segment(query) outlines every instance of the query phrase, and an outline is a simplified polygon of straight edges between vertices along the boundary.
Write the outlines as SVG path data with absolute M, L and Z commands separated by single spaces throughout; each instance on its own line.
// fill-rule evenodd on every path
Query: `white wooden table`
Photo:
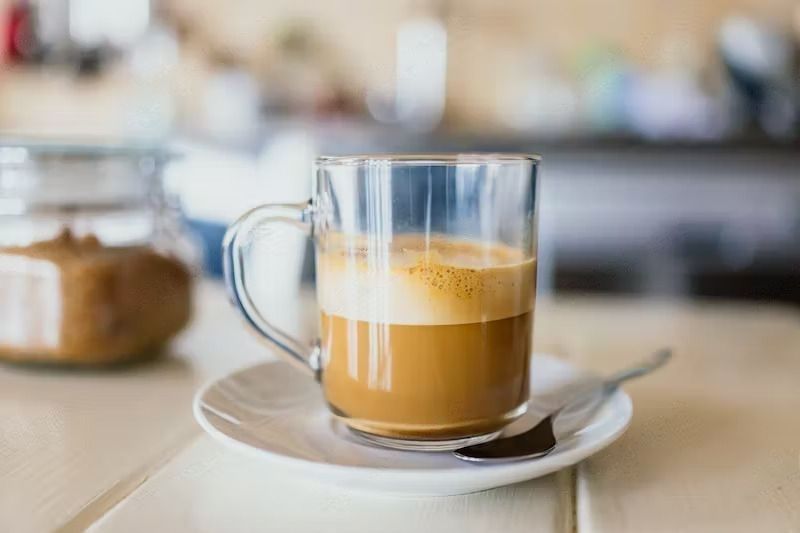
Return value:
M 365 494 L 273 474 L 265 465 L 229 451 L 201 433 L 191 417 L 191 397 L 201 382 L 270 355 L 242 327 L 215 284 L 202 286 L 197 317 L 192 327 L 174 344 L 173 355 L 157 362 L 111 372 L 47 372 L 0 366 L 0 532 L 81 531 L 109 532 L 254 531 L 491 531 L 513 532 L 632 531 L 800 531 L 800 311 L 780 307 L 581 299 L 542 302 L 537 311 L 537 350 L 555 353 L 597 370 L 609 370 L 660 345 L 673 345 L 677 358 L 663 372 L 630 386 L 635 408 L 634 423 L 620 441 L 576 468 L 530 482 L 466 496 L 414 499 Z

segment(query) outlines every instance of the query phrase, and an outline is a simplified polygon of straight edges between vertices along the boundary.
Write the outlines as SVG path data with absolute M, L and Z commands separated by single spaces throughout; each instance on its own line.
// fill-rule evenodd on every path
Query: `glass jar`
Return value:
M 164 190 L 163 169 L 172 156 L 164 150 L 140 147 L 4 143 L 0 148 L 0 360 L 20 362 L 39 362 L 76 365 L 117 363 L 151 356 L 188 323 L 191 312 L 192 279 L 201 253 L 181 224 L 180 209 Z

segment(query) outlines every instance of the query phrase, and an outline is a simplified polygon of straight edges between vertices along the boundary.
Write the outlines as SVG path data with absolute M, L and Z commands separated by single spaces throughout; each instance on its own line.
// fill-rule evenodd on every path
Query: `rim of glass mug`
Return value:
M 542 158 L 540 155 L 531 153 L 484 153 L 472 152 L 470 153 L 443 153 L 397 154 L 384 153 L 335 156 L 320 156 L 315 159 L 316 165 L 330 166 L 334 165 L 353 166 L 368 164 L 384 164 L 413 166 L 418 165 L 441 165 L 445 166 L 464 165 L 508 164 L 524 162 L 529 162 L 535 165 L 540 163 Z

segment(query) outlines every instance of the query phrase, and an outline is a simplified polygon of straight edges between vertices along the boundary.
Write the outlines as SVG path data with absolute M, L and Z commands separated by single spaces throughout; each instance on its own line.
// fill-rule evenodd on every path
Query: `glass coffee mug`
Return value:
M 360 437 L 384 446 L 417 450 L 446 450 L 490 440 L 526 410 L 529 397 L 529 375 L 536 282 L 538 156 L 510 154 L 455 154 L 451 155 L 375 155 L 319 158 L 316 162 L 316 192 L 310 203 L 260 206 L 247 213 L 228 229 L 224 244 L 224 271 L 230 297 L 249 324 L 289 360 L 320 383 L 330 411 Z M 292 225 L 312 237 L 316 246 L 317 291 L 321 324 L 319 340 L 308 346 L 270 324 L 257 309 L 246 287 L 247 247 L 275 225 Z

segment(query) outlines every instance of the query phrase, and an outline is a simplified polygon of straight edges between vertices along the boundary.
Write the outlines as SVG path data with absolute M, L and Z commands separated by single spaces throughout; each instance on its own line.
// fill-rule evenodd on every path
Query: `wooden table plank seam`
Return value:
M 568 526 L 571 533 L 578 533 L 579 529 L 578 514 L 578 494 L 577 490 L 578 476 L 578 471 L 579 465 L 577 465 L 569 468 L 569 508 L 570 518 Z
M 54 533 L 64 533 L 83 532 L 100 520 L 146 483 L 196 440 L 200 433 L 196 428 L 191 428 L 178 438 L 170 445 L 139 467 L 132 471 L 88 502 L 61 526 L 54 530 Z

